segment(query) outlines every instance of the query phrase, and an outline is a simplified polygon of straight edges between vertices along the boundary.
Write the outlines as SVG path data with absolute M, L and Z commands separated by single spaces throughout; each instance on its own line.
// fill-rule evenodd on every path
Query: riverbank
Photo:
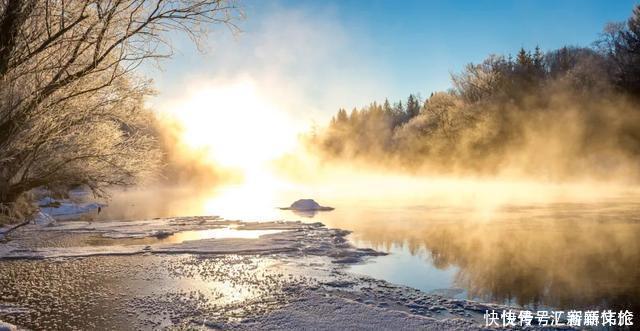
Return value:
M 251 223 L 225 220 L 215 217 L 181 217 L 151 220 L 94 222 L 84 221 L 66 221 L 43 225 L 30 224 L 11 233 L 8 242 L 0 245 L 0 264 L 4 272 L 0 277 L 0 320 L 31 329 L 52 328 L 79 329 L 113 327 L 128 329 L 188 328 L 202 326 L 211 329 L 298 329 L 302 328 L 331 329 L 338 325 L 349 329 L 474 329 L 482 327 L 484 310 L 502 308 L 496 305 L 446 298 L 348 272 L 347 266 L 365 262 L 369 257 L 382 254 L 373 250 L 356 248 L 347 241 L 348 231 L 327 228 L 320 223 L 272 222 Z

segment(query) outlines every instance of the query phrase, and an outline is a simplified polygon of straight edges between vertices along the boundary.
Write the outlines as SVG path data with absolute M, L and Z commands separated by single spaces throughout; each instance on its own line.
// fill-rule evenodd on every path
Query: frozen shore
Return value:
M 45 225 L 31 224 L 12 232 L 7 243 L 0 244 L 0 268 L 10 271 L 0 274 L 0 307 L 13 307 L 18 309 L 0 309 L 0 320 L 29 328 L 85 328 L 120 327 L 142 329 L 205 327 L 211 329 L 334 329 L 338 326 L 343 329 L 478 329 L 483 327 L 482 315 L 486 309 L 502 309 L 495 305 L 448 298 L 347 272 L 344 265 L 363 262 L 381 252 L 353 247 L 346 239 L 347 231 L 327 228 L 320 223 L 278 222 L 251 223 L 225 220 L 215 217 L 180 217 L 151 220 L 91 222 L 85 221 L 63 221 Z
M 370 249 L 358 249 L 348 244 L 345 238 L 348 232 L 337 229 L 328 229 L 319 223 L 283 222 L 268 222 L 254 223 L 222 220 L 216 217 L 183 217 L 177 218 L 158 219 L 134 221 L 102 221 L 98 222 L 78 221 L 68 221 L 42 226 L 35 224 L 24 227 L 23 233 L 29 232 L 29 235 L 19 236 L 0 247 L 0 259 L 30 259 L 86 257 L 100 255 L 173 254 L 267 254 L 285 253 L 291 256 L 314 255 L 331 257 L 337 263 L 351 263 L 360 262 L 365 256 L 373 256 L 381 254 Z M 47 247 L 34 247 L 33 245 L 44 237 L 57 236 L 73 238 L 79 235 L 85 235 L 110 241 L 108 245 L 96 245 L 84 244 Z M 172 236 L 189 231 L 194 238 L 185 238 L 176 242 Z M 253 232 L 261 233 L 265 231 L 271 231 L 276 233 L 265 234 L 253 239 L 242 237 Z M 220 237 L 216 237 L 215 230 L 226 229 L 227 233 Z

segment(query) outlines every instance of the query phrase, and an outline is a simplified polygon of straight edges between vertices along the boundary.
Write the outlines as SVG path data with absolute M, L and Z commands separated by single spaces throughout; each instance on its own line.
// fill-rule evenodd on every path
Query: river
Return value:
M 546 307 L 565 310 L 594 308 L 640 310 L 640 198 L 635 189 L 608 185 L 584 184 L 565 185 L 522 182 L 437 179 L 377 176 L 308 185 L 274 182 L 247 185 L 225 186 L 212 191 L 194 193 L 171 189 L 148 192 L 121 192 L 103 214 L 102 218 L 129 218 L 195 215 L 216 215 L 227 219 L 259 221 L 278 220 L 301 220 L 305 222 L 321 222 L 329 227 L 351 230 L 350 240 L 357 246 L 371 248 L 390 254 L 369 259 L 367 263 L 352 266 L 351 271 L 419 289 L 425 292 L 531 308 Z M 299 198 L 315 198 L 320 204 L 335 207 L 334 212 L 296 213 L 275 208 L 285 206 Z

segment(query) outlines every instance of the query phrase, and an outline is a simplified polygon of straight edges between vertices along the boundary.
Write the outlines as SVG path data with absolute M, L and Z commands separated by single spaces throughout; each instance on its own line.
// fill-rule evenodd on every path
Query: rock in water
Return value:
M 320 205 L 312 199 L 301 199 L 292 203 L 290 207 L 280 208 L 286 210 L 309 211 L 327 211 L 332 210 L 335 208 Z
M 311 199 L 300 199 L 291 204 L 290 208 L 292 209 L 301 210 L 316 210 L 320 208 L 321 206 L 315 201 Z

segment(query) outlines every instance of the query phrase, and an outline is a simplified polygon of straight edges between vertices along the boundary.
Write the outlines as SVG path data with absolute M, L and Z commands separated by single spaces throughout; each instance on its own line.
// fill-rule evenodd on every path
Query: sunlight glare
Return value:
M 268 162 L 289 150 L 295 145 L 296 139 L 295 125 L 289 116 L 272 101 L 262 93 L 249 78 L 226 84 L 205 84 L 193 89 L 188 96 L 167 110 L 178 120 L 185 130 L 182 139 L 187 146 L 196 149 L 207 149 L 209 158 L 216 164 L 241 169 L 246 177 L 254 177 L 263 171 Z

